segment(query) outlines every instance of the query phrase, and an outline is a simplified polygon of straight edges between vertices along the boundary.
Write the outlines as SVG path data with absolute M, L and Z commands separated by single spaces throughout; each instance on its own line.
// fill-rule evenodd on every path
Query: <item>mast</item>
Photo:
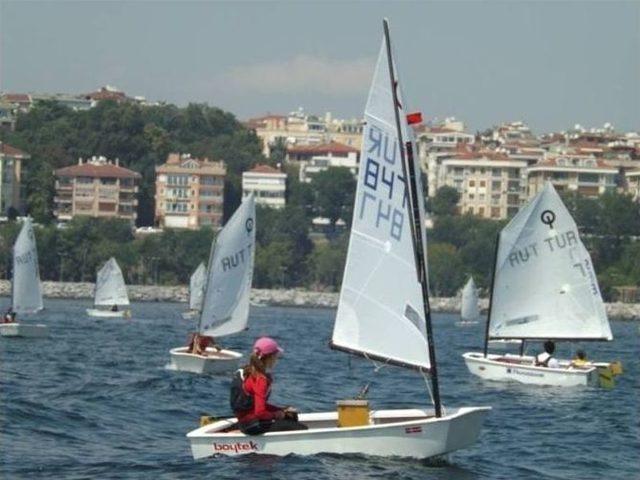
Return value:
M 425 252 L 423 251 L 422 230 L 424 226 L 420 224 L 419 202 L 421 197 L 417 189 L 415 166 L 413 156 L 413 146 L 411 141 L 404 143 L 402 133 L 399 109 L 400 105 L 397 93 L 397 82 L 394 71 L 388 21 L 384 18 L 383 23 L 392 93 L 394 102 L 394 109 L 401 161 L 406 182 L 409 192 L 409 201 L 411 220 L 411 228 L 418 279 L 421 286 L 424 311 L 430 367 L 430 376 L 432 384 L 432 391 L 436 417 L 441 417 L 442 413 L 435 352 L 432 329 L 425 259 Z
M 490 323 L 491 319 L 491 315 L 493 303 L 493 297 L 495 277 L 496 272 L 498 251 L 500 242 L 500 238 L 501 232 L 499 231 L 496 236 L 496 240 L 495 244 L 494 255 L 493 269 L 492 274 L 490 292 L 490 296 L 487 319 L 485 329 L 484 352 L 484 357 L 486 358 L 488 354 L 488 347 Z
M 209 288 L 209 272 L 211 272 L 212 265 L 214 252 L 217 236 L 212 239 L 212 241 L 210 249 L 210 253 L 207 265 L 206 276 L 206 284 L 204 289 L 203 294 L 202 302 L 198 317 L 198 322 L 197 327 L 195 332 L 199 334 L 202 323 L 202 318 L 204 310 L 204 303 L 206 299 L 207 292 Z

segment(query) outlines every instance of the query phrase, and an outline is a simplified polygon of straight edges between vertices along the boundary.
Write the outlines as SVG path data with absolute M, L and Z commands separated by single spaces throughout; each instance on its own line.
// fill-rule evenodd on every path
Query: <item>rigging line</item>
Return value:
M 427 377 L 426 373 L 425 372 L 421 370 L 420 372 L 427 387 L 428 392 L 431 400 L 433 405 L 435 405 L 435 403 L 431 387 L 431 383 Z M 443 415 L 446 415 L 446 410 L 445 406 L 441 403 L 441 407 L 443 411 Z

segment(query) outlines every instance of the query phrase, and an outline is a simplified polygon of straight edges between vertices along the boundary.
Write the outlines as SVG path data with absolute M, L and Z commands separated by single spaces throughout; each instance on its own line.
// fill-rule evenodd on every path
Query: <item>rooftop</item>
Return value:
M 2 142 L 0 142 L 0 153 L 4 154 L 5 155 L 17 157 L 27 157 L 31 156 L 27 153 L 17 148 Z
M 277 169 L 268 165 L 264 164 L 257 164 L 256 166 L 249 170 L 243 173 L 251 173 L 272 174 L 283 174 L 285 173 Z
M 117 165 L 118 159 L 115 164 L 104 157 L 93 157 L 85 162 L 80 158 L 78 164 L 58 169 L 54 172 L 57 177 L 68 176 L 75 177 L 112 178 L 138 178 L 142 177 L 139 173 Z

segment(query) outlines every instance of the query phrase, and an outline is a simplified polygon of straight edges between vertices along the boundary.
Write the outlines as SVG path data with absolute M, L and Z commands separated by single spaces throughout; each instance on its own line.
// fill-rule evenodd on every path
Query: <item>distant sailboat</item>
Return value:
M 534 365 L 534 357 L 523 355 L 524 341 L 565 341 L 612 340 L 612 335 L 593 266 L 588 252 L 582 243 L 576 224 L 551 183 L 547 183 L 544 188 L 514 217 L 498 236 L 484 353 L 469 352 L 464 354 L 466 365 L 472 373 L 485 379 L 542 385 L 575 386 L 598 383 L 597 367 L 609 364 L 592 364 L 588 367 L 573 368 L 569 361 L 561 360 L 559 369 Z M 489 340 L 521 340 L 521 355 L 506 355 L 488 354 L 487 349 Z
M 204 289 L 206 285 L 207 273 L 205 263 L 200 263 L 196 269 L 192 274 L 190 278 L 189 293 L 189 310 L 182 313 L 182 317 L 186 320 L 196 317 L 201 311 L 204 294 Z
M 472 276 L 465 285 L 462 291 L 461 302 L 461 320 L 455 324 L 462 326 L 478 324 L 480 315 L 478 304 L 478 291 Z
M 97 307 L 110 307 L 105 309 L 95 308 L 85 310 L 89 316 L 103 318 L 115 318 L 130 317 L 131 313 L 129 309 L 122 309 L 121 307 L 130 305 L 126 287 L 122 272 L 115 258 L 111 257 L 98 272 L 96 280 L 94 304 Z
M 255 203 L 253 194 L 245 199 L 212 243 L 201 310 L 198 320 L 196 332 L 199 336 L 218 338 L 238 333 L 246 329 L 249 315 L 249 300 L 253 275 L 255 240 Z M 180 347 L 170 350 L 172 367 L 176 370 L 202 374 L 209 373 L 223 373 L 232 371 L 238 367 L 243 354 L 230 350 L 208 347 L 203 355 L 190 352 L 188 347 Z
M 216 455 L 268 454 L 272 455 L 356 454 L 426 458 L 444 454 L 469 446 L 476 441 L 489 407 L 441 408 L 428 300 L 425 249 L 423 194 L 412 131 L 408 124 L 391 54 L 387 24 L 385 20 L 385 32 L 366 108 L 360 171 L 358 179 L 352 228 L 339 303 L 332 338 L 332 348 L 373 360 L 414 370 L 424 376 L 430 375 L 435 408 L 388 409 L 369 412 L 367 402 L 347 400 L 337 408 L 358 407 L 358 422 L 341 421 L 338 412 L 302 413 L 298 418 L 309 430 L 270 432 L 255 436 L 248 436 L 234 429 L 235 419 L 224 419 L 188 433 L 193 455 L 195 459 Z
M 12 310 L 20 319 L 23 315 L 36 313 L 43 309 L 42 287 L 39 274 L 37 247 L 31 218 L 26 218 L 13 247 L 12 286 Z M 18 322 L 0 323 L 0 335 L 10 337 L 42 337 L 48 334 L 47 325 Z

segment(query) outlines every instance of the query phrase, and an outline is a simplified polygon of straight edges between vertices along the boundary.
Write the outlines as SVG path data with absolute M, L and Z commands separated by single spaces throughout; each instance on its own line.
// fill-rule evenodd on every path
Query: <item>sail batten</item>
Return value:
M 253 195 L 249 195 L 242 203 L 215 239 L 215 247 L 210 259 L 199 325 L 199 332 L 204 335 L 219 337 L 238 333 L 246 328 L 248 320 L 250 301 L 250 293 L 253 274 L 255 246 L 255 201 Z
M 122 272 L 115 258 L 111 257 L 97 273 L 94 304 L 98 306 L 129 305 L 130 303 L 125 282 L 123 276 Z
M 43 309 L 42 288 L 39 274 L 38 257 L 36 242 L 31 218 L 27 218 L 24 222 L 20 232 L 13 247 L 12 290 L 12 310 L 18 314 L 33 313 Z
M 612 336 L 591 258 L 580 238 L 577 226 L 551 183 L 547 183 L 542 191 L 526 206 L 522 209 L 500 233 L 496 261 L 490 322 L 487 338 L 494 339 L 516 338 L 521 339 L 612 340 Z
M 399 118 L 399 129 L 396 123 L 396 105 L 391 86 L 391 60 L 388 55 L 387 44 L 383 38 L 365 111 L 365 123 L 354 209 L 354 213 L 342 286 L 332 339 L 334 348 L 370 358 L 425 370 L 430 370 L 429 351 L 426 335 L 425 304 L 416 260 L 415 241 L 425 244 L 422 234 L 417 241 L 412 230 L 413 215 L 408 182 L 402 162 L 400 132 L 407 142 L 412 142 L 413 138 L 403 113 Z M 399 86 L 395 84 L 397 95 L 402 98 Z

